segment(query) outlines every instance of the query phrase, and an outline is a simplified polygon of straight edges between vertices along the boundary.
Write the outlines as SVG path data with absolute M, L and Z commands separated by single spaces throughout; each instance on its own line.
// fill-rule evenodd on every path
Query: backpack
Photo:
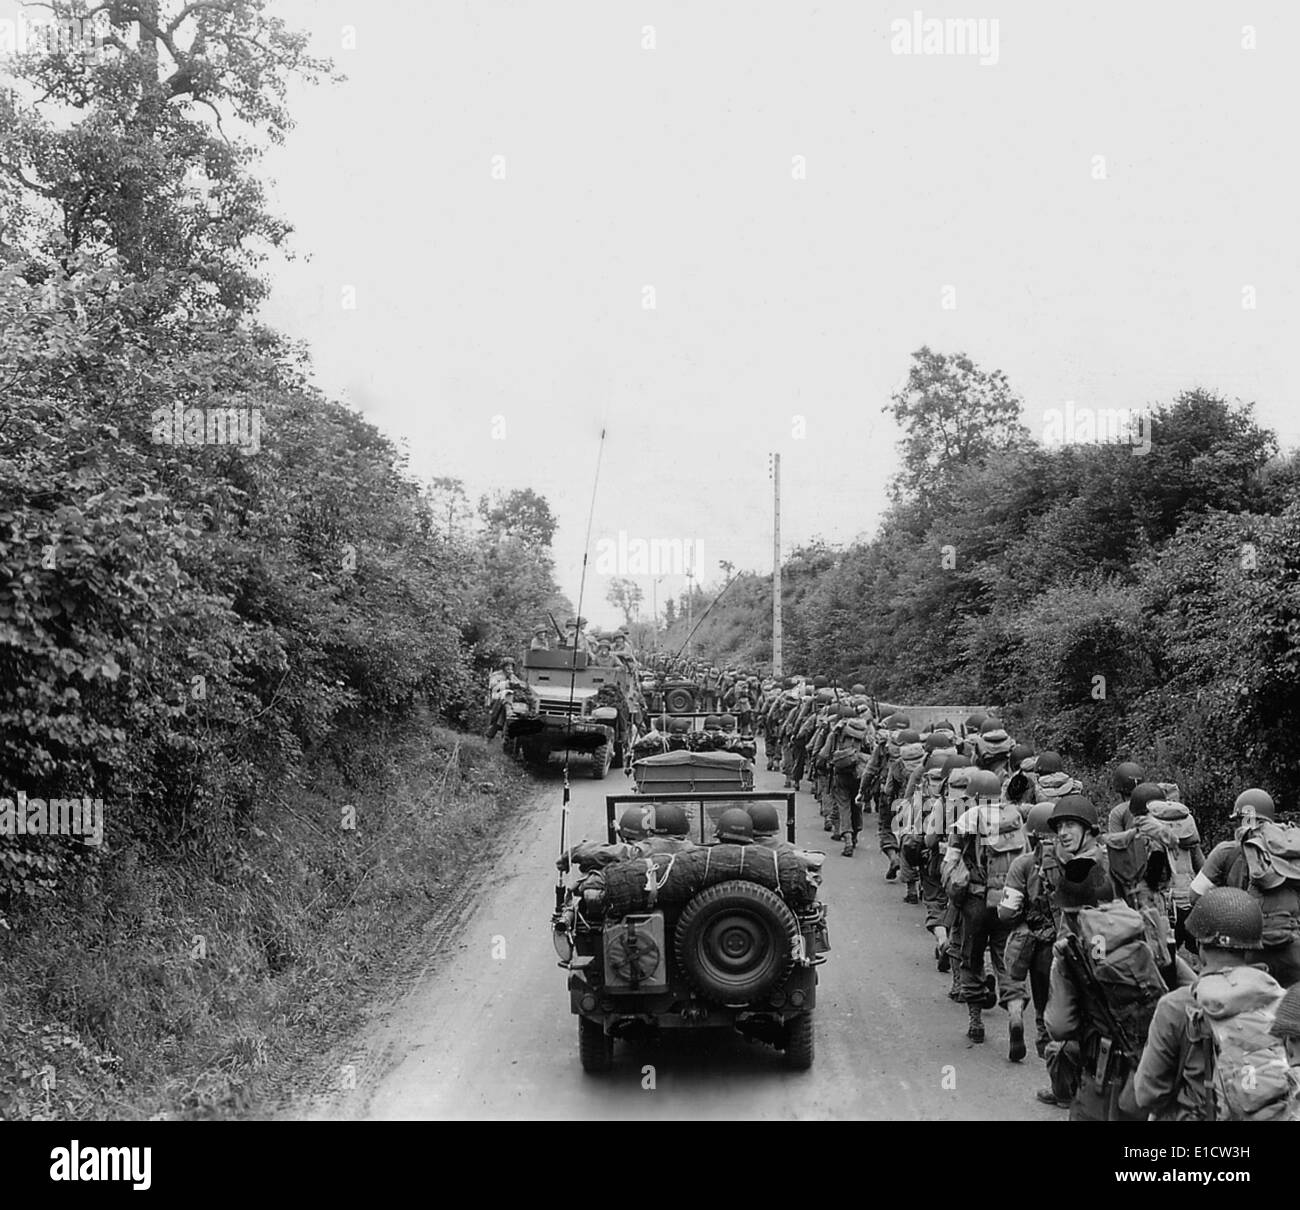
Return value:
M 1300 934 L 1300 827 L 1280 825 L 1271 820 L 1260 819 L 1242 835 L 1241 842 L 1249 874 L 1249 892 L 1259 900 L 1264 916 L 1264 945 L 1268 947 L 1285 945 Z
M 1144 1046 L 1157 1003 L 1168 989 L 1160 973 L 1156 956 L 1148 939 L 1147 922 L 1138 910 L 1118 901 L 1103 906 L 1081 909 L 1077 916 L 1077 931 L 1083 953 L 1090 965 L 1105 1006 L 1122 1030 L 1129 1044 L 1139 1054 Z M 1102 1033 L 1108 1034 L 1109 1026 L 1097 1020 Z M 1079 978 L 1080 986 L 1088 987 L 1086 979 Z M 1111 1039 L 1118 1049 L 1119 1039 Z
M 1162 846 L 1168 859 L 1172 878 L 1171 894 L 1175 902 L 1182 904 L 1188 903 L 1190 886 L 1195 876 L 1192 853 L 1200 844 L 1199 832 L 1188 808 L 1183 804 L 1167 800 L 1150 802 L 1148 809 L 1150 816 L 1171 830 L 1177 840 L 1174 846 Z
M 1196 1030 L 1206 1046 L 1207 1099 L 1213 1120 L 1242 1121 L 1281 1121 L 1298 1119 L 1297 1077 L 1290 1067 L 1282 1040 L 1270 1033 L 1278 1005 L 1286 992 L 1262 967 L 1246 966 L 1205 974 L 1191 992 L 1196 1006 L 1191 1011 L 1207 1029 Z

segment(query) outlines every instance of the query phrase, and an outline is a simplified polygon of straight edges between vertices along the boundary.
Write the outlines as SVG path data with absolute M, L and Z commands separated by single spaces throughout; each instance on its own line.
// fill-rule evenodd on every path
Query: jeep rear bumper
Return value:
M 635 1021 L 659 1028 L 700 1028 L 738 1026 L 747 1019 L 760 1018 L 782 1023 L 815 1008 L 817 976 L 815 968 L 796 966 L 780 987 L 764 1000 L 744 1005 L 725 1005 L 701 999 L 687 986 L 674 982 L 666 992 L 637 993 L 621 988 L 616 991 L 595 982 L 588 982 L 582 971 L 571 971 L 568 983 L 572 1013 L 601 1022 L 607 1032 L 615 1032 Z

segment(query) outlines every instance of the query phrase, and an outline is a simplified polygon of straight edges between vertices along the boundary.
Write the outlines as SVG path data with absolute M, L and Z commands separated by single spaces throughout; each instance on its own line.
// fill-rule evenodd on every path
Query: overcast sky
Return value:
M 600 537 L 682 538 L 704 543 L 703 580 L 719 579 L 718 559 L 764 572 L 771 567 L 769 451 L 783 454 L 784 549 L 818 535 L 836 543 L 875 530 L 898 435 L 881 410 L 922 343 L 1006 371 L 1037 433 L 1049 407 L 1141 407 L 1198 384 L 1257 403 L 1260 419 L 1297 444 L 1297 178 L 1295 160 L 1300 7 L 1293 3 L 955 3 L 921 6 L 838 3 L 459 0 L 280 0 L 271 6 L 334 58 L 348 82 L 293 90 L 297 130 L 267 158 L 278 209 L 296 225 L 297 262 L 276 265 L 267 319 L 311 345 L 320 384 L 408 443 L 417 471 L 464 478 L 471 491 L 529 485 L 548 496 L 561 521 L 556 549 L 562 585 L 575 599 L 600 429 L 608 428 L 591 547 Z M 985 54 L 904 54 L 894 20 L 982 18 Z M 604 577 L 590 576 L 584 613 L 611 622 Z M 658 600 L 685 584 L 670 576 Z

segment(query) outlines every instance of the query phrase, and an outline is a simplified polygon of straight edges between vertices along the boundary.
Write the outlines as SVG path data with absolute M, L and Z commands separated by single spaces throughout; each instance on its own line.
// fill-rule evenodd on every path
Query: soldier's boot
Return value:
M 844 845 L 841 855 L 849 857 L 853 856 L 856 842 L 856 834 L 849 830 L 843 832 Z
M 906 890 L 904 898 L 904 902 L 908 904 L 918 904 L 920 901 L 916 888 L 916 882 L 908 882 L 906 885 Z
M 885 875 L 886 881 L 896 881 L 900 866 L 896 854 L 891 853 L 889 857 L 890 864 Z
M 1008 1009 L 1010 1018 L 1009 1031 L 1009 1044 L 1008 1059 L 1013 1062 L 1018 1062 L 1024 1059 L 1026 1055 L 1025 1033 L 1024 1029 L 1023 1016 L 1025 1001 L 1021 1000 L 1009 1002 Z
M 985 1039 L 985 1031 L 982 1019 L 982 1011 L 979 1005 L 974 1003 L 968 1003 L 968 1010 L 969 1024 L 967 1034 L 968 1039 L 973 1043 L 983 1043 Z

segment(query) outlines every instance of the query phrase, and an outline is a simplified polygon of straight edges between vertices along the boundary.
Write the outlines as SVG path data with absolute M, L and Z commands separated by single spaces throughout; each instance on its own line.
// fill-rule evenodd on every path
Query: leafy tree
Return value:
M 606 595 L 607 602 L 617 608 L 623 613 L 626 624 L 630 628 L 643 598 L 643 591 L 638 583 L 630 578 L 614 577 L 610 581 Z
M 491 502 L 485 494 L 479 500 L 479 513 L 490 532 L 514 535 L 536 546 L 551 547 L 557 524 L 546 499 L 531 489 L 511 490 L 507 493 L 496 492 Z
M 883 411 L 889 413 L 905 432 L 899 446 L 903 464 L 891 485 L 891 497 L 897 501 L 914 499 L 926 515 L 942 507 L 943 499 L 962 471 L 994 451 L 1027 446 L 1030 436 L 1020 421 L 1021 404 L 1001 370 L 983 371 L 966 354 L 940 354 L 924 346 L 915 352 L 905 386 L 893 395 Z

